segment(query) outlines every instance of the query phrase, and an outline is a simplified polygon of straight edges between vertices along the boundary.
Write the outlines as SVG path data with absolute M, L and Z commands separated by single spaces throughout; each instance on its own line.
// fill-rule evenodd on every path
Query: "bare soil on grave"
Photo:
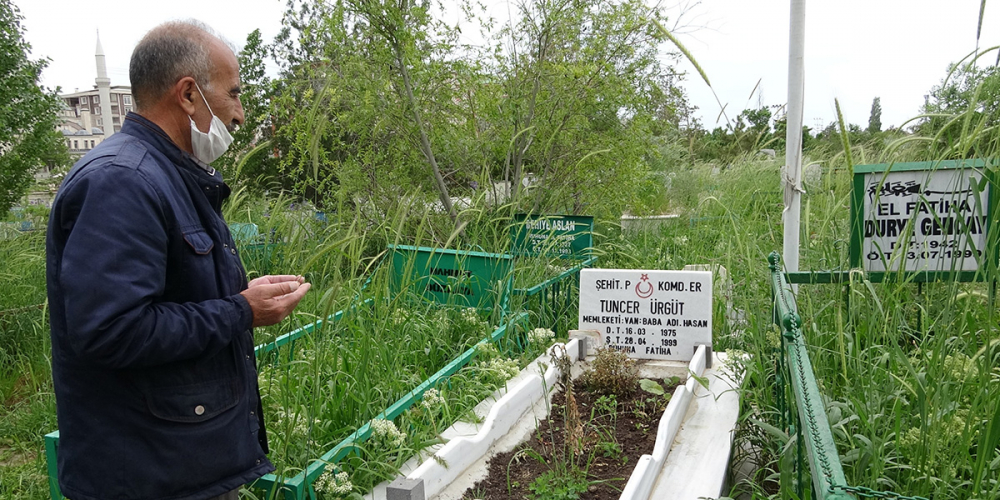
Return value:
M 579 495 L 580 500 L 618 499 L 640 456 L 652 453 L 659 421 L 666 406 L 666 400 L 638 388 L 629 396 L 617 396 L 617 416 L 614 420 L 604 417 L 591 419 L 598 396 L 577 385 L 573 391 L 585 430 L 584 447 L 575 462 L 585 468 L 589 456 L 593 456 L 587 469 L 587 478 L 591 483 L 587 491 Z M 529 488 L 537 477 L 549 471 L 552 466 L 546 463 L 567 455 L 565 451 L 565 394 L 561 391 L 553 396 L 550 417 L 542 422 L 528 440 L 511 451 L 494 456 L 488 463 L 488 476 L 468 490 L 463 498 L 469 500 L 490 500 L 529 499 L 537 497 Z M 622 451 L 605 453 L 600 444 L 611 432 Z M 546 459 L 544 463 L 524 451 L 529 448 Z M 664 386 L 666 394 L 671 394 L 675 386 Z

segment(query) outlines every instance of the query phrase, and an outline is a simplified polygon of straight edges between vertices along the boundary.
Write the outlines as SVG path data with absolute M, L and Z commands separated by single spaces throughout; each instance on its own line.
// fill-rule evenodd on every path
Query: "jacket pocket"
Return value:
M 183 238 L 196 254 L 201 255 L 206 255 L 210 253 L 214 246 L 214 243 L 211 238 L 203 228 L 197 227 L 183 232 Z
M 169 421 L 185 423 L 196 423 L 208 420 L 219 414 L 236 406 L 240 398 L 237 379 L 231 379 L 177 386 L 165 387 L 145 390 L 148 409 L 154 416 Z

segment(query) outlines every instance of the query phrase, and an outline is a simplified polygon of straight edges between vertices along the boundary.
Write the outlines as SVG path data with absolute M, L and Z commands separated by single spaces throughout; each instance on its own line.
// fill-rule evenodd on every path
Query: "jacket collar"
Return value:
M 195 167 L 212 177 L 216 177 L 217 173 L 214 168 L 199 161 L 192 155 L 180 149 L 158 125 L 144 117 L 134 112 L 129 112 L 124 119 L 120 132 L 133 136 L 145 142 L 166 156 L 173 164 L 184 167 Z

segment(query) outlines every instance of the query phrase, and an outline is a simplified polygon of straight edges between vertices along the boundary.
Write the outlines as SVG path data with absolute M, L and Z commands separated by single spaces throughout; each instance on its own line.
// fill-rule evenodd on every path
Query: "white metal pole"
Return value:
M 782 180 L 784 185 L 783 240 L 783 260 L 786 271 L 794 272 L 799 270 L 799 244 L 800 240 L 802 141 L 804 86 L 804 56 L 805 0 L 791 0 L 788 75 L 788 93 L 786 123 L 786 178 Z

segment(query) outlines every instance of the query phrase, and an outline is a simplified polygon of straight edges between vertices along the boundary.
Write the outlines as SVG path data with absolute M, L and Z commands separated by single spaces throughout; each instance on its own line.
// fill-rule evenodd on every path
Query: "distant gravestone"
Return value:
M 741 313 L 735 309 L 733 304 L 734 286 L 732 279 L 728 275 L 728 271 L 726 267 L 716 264 L 697 264 L 684 266 L 683 271 L 705 271 L 712 272 L 714 285 L 713 289 L 714 297 L 722 300 L 725 310 L 725 317 L 731 329 L 736 328 L 741 321 Z
M 803 182 L 808 186 L 812 186 L 815 187 L 820 185 L 822 177 L 822 166 L 818 163 L 814 162 L 807 165 L 803 168 L 802 177 Z
M 609 348 L 624 352 L 631 358 L 691 361 L 697 345 L 712 345 L 712 324 L 713 296 L 712 273 L 707 271 L 623 270 L 618 269 L 583 269 L 580 276 L 579 330 L 597 330 L 602 337 L 603 344 Z

